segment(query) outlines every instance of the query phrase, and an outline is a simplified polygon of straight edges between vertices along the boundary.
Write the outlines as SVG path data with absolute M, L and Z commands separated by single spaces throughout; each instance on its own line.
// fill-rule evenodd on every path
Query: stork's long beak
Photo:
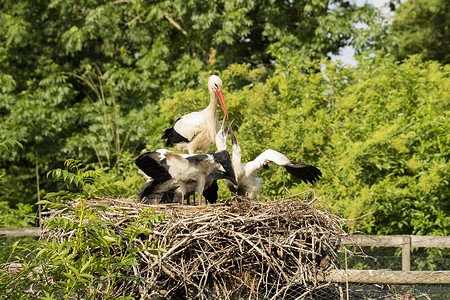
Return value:
M 225 126 L 227 117 L 224 115 L 223 121 L 220 131 L 221 129 L 224 134 L 225 132 Z
M 231 131 L 232 133 L 232 123 L 234 122 L 234 118 L 230 123 L 225 133 L 225 135 L 228 135 Z
M 238 143 L 236 138 L 234 134 L 232 129 L 231 128 L 230 126 L 229 128 L 229 132 L 231 136 L 232 144 L 233 145 L 237 145 Z
M 221 90 L 217 90 L 215 91 L 217 98 L 218 98 L 223 111 L 226 116 L 227 119 L 229 119 L 228 113 L 227 110 L 224 99 L 223 95 Z

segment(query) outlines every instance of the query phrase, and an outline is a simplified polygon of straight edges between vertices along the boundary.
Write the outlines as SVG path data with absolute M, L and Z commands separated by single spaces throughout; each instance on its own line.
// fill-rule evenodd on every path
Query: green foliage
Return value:
M 21 147 L 19 148 L 23 149 L 23 145 L 17 141 L 15 140 L 8 140 L 1 143 L 0 144 L 0 149 L 4 151 L 10 151 L 16 147 Z
M 64 182 L 68 191 L 72 188 L 78 192 L 80 197 L 82 197 L 86 199 L 110 195 L 120 195 L 125 193 L 126 186 L 120 181 L 112 183 L 101 179 L 102 173 L 94 170 L 81 170 L 82 164 L 79 160 L 67 159 L 64 164 L 68 170 L 64 169 L 55 169 L 47 173 L 47 176 L 52 178 L 55 181 L 60 181 Z
M 73 297 L 94 299 L 98 297 L 111 298 L 113 292 L 124 282 L 139 281 L 138 277 L 130 276 L 132 267 L 136 264 L 140 252 L 155 254 L 166 250 L 156 248 L 147 242 L 141 242 L 135 238 L 142 234 L 149 234 L 154 225 L 164 220 L 164 215 L 155 215 L 152 210 L 142 210 L 137 218 L 129 216 L 122 210 L 105 206 L 87 206 L 85 202 L 85 196 L 93 197 L 98 194 L 98 189 L 91 189 L 99 179 L 98 173 L 91 171 L 82 171 L 80 161 L 71 159 L 64 162 L 69 171 L 58 169 L 48 173 L 55 180 L 62 180 L 68 188 L 75 187 L 79 192 L 62 191 L 47 194 L 46 199 L 36 203 L 47 208 L 52 208 L 66 215 L 52 218 L 45 222 L 44 226 L 50 230 L 55 229 L 70 233 L 67 238 L 62 238 L 57 242 L 55 238 L 30 244 L 21 244 L 17 242 L 13 245 L 0 250 L 0 265 L 5 265 L 13 261 L 22 264 L 25 268 L 13 277 L 8 273 L 7 268 L 2 267 L 0 273 L 0 298 L 24 299 L 32 296 L 23 292 L 33 287 L 34 291 L 38 290 L 41 295 L 46 295 L 45 299 L 72 299 Z M 111 222 L 102 220 L 98 211 L 113 211 L 123 217 L 123 228 L 119 228 Z M 77 205 L 72 205 L 75 198 Z
M 245 162 L 269 148 L 283 152 L 293 160 L 302 161 L 319 167 L 324 175 L 317 185 L 317 191 L 332 208 L 348 218 L 364 216 L 360 225 L 367 233 L 394 234 L 449 235 L 449 112 L 450 86 L 448 59 L 448 3 L 442 0 L 410 0 L 400 5 L 388 36 L 376 10 L 369 5 L 359 8 L 349 1 L 266 1 L 216 0 L 204 2 L 182 0 L 153 2 L 139 1 L 24 1 L 0 1 L 0 226 L 27 226 L 33 223 L 32 203 L 54 207 L 73 214 L 74 220 L 56 218 L 46 224 L 73 232 L 73 238 L 60 243 L 44 241 L 28 245 L 16 243 L 0 253 L 0 265 L 13 260 L 25 264 L 25 269 L 13 278 L 0 267 L 0 298 L 26 298 L 22 291 L 36 284 L 34 277 L 46 276 L 38 285 L 47 299 L 66 297 L 106 297 L 123 280 L 135 280 L 124 275 L 134 264 L 139 251 L 157 252 L 151 245 L 129 246 L 137 235 L 146 232 L 164 217 L 145 212 L 137 219 L 127 218 L 128 229 L 119 235 L 109 224 L 101 221 L 93 208 L 86 206 L 83 200 L 97 196 L 132 197 L 138 190 L 142 180 L 133 163 L 138 152 L 145 148 L 152 150 L 163 147 L 162 131 L 181 115 L 204 108 L 208 100 L 207 79 L 211 73 L 219 74 L 224 82 L 224 95 Z M 295 194 L 311 187 L 294 179 L 281 168 L 273 166 L 259 174 L 263 178 L 262 197 L 279 197 L 287 186 Z M 358 53 L 375 47 L 387 49 L 400 63 L 380 52 L 359 56 L 359 65 L 353 68 L 331 63 L 325 58 L 330 53 L 337 54 L 344 45 L 354 45 Z M 434 249 L 428 254 L 437 258 L 447 254 L 442 249 Z M 223 199 L 229 195 L 222 181 L 219 194 Z M 67 205 L 68 199 L 78 199 L 75 207 Z M 45 193 L 47 199 L 36 202 Z
M 426 60 L 437 60 L 444 64 L 450 63 L 450 54 L 448 49 L 450 48 L 450 38 L 449 34 L 450 22 L 450 5 L 448 1 L 444 0 L 409 0 L 401 4 L 395 12 L 395 16 L 391 28 L 391 32 L 388 38 L 387 45 L 387 49 L 399 59 L 403 59 L 412 54 L 421 54 Z
M 35 215 L 33 212 L 33 206 L 29 204 L 18 203 L 15 209 L 9 207 L 8 203 L 3 201 L 4 202 L 0 202 L 0 228 L 14 228 L 29 227 L 35 225 Z
M 369 232 L 381 234 L 409 233 L 423 235 L 448 235 L 448 187 L 449 170 L 448 163 L 449 125 L 448 120 L 449 92 L 449 69 L 434 62 L 423 62 L 416 56 L 401 64 L 379 57 L 365 57 L 361 61 L 352 78 L 359 80 L 336 99 L 335 110 L 338 115 L 334 129 L 337 135 L 324 153 L 329 158 L 335 160 L 331 174 L 338 187 L 330 196 L 338 201 L 335 206 L 347 211 L 346 216 L 354 217 L 371 212 L 365 227 Z
M 274 57 L 284 53 L 288 56 L 323 57 L 330 53 L 337 53 L 342 45 L 355 44 L 360 49 L 368 48 L 377 36 L 375 20 L 376 12 L 368 6 L 361 8 L 342 0 L 279 2 L 254 0 L 248 1 L 235 0 L 231 1 L 213 0 L 206 3 L 191 0 L 161 1 L 156 3 L 145 1 L 36 1 L 0 1 L 0 140 L 16 139 L 24 145 L 24 152 L 0 153 L 0 169 L 5 169 L 6 193 L 0 194 L 0 201 L 8 201 L 12 207 L 20 200 L 31 205 L 38 200 L 37 185 L 39 180 L 40 195 L 59 186 L 45 177 L 46 171 L 58 168 L 67 157 L 76 157 L 88 164 L 98 164 L 95 168 L 123 178 L 121 168 L 130 169 L 122 161 L 123 156 L 134 155 L 145 147 L 162 147 L 161 133 L 170 120 L 161 112 L 157 102 L 163 97 L 173 96 L 175 92 L 196 88 L 205 75 L 236 62 L 242 62 L 272 70 Z M 356 30 L 354 24 L 366 23 L 371 26 Z
M 15 140 L 6 140 L 8 141 L 1 142 L 0 145 L 0 151 L 5 152 L 11 152 L 14 148 L 19 147 L 23 149 L 23 148 L 22 144 Z M 3 179 L 4 174 L 0 174 L 0 190 L 2 187 L 3 183 Z
M 23 145 L 23 150 L 2 143 L 0 154 L 0 172 L 2 179 L 0 202 L 16 210 L 18 203 L 33 204 L 49 191 L 58 190 L 63 182 L 69 193 L 79 193 L 86 197 L 97 195 L 131 196 L 138 191 L 140 180 L 132 160 L 143 148 L 154 149 L 163 147 L 162 131 L 181 115 L 205 107 L 208 99 L 206 80 L 211 73 L 219 73 L 224 83 L 224 93 L 243 153 L 243 160 L 251 160 L 268 147 L 286 153 L 290 158 L 314 164 L 322 169 L 324 176 L 319 185 L 334 208 L 349 218 L 371 213 L 364 226 L 368 231 L 382 233 L 448 234 L 444 229 L 448 224 L 448 188 L 448 65 L 424 62 L 417 56 L 399 64 L 379 53 L 361 56 L 358 68 L 348 68 L 330 63 L 325 56 L 337 53 L 342 46 L 353 45 L 360 51 L 377 47 L 387 47 L 398 59 L 420 50 L 425 60 L 431 58 L 446 62 L 439 51 L 446 51 L 446 37 L 438 38 L 447 21 L 448 4 L 437 0 L 422 8 L 424 1 L 408 1 L 399 7 L 392 29 L 393 43 L 387 44 L 377 11 L 369 5 L 360 8 L 347 1 L 298 1 L 288 2 L 258 1 L 164 1 L 156 3 L 141 1 L 55 1 L 47 2 L 23 0 L 0 2 L 0 141 L 17 140 Z M 280 167 L 260 173 L 264 180 L 262 195 L 272 197 L 282 194 L 285 185 L 295 193 L 308 188 L 302 183 L 298 183 Z M 58 169 L 67 157 L 76 157 L 87 164 L 86 170 L 81 167 Z M 407 44 L 414 41 L 422 42 L 422 48 Z M 228 196 L 222 188 L 221 197 Z M 47 170 L 54 170 L 46 177 Z
M 32 205 L 24 203 L 18 203 L 14 209 L 10 207 L 8 202 L 4 201 L 0 201 L 0 227 L 6 228 L 9 227 L 13 228 L 22 227 L 27 227 L 34 224 L 34 217 L 32 209 Z M 8 140 L 0 143 L 0 151 L 5 152 L 10 152 L 16 148 L 23 148 L 22 144 L 15 140 Z M 5 187 L 6 183 L 4 179 L 5 174 L 0 174 L 0 192 L 6 192 L 7 188 Z

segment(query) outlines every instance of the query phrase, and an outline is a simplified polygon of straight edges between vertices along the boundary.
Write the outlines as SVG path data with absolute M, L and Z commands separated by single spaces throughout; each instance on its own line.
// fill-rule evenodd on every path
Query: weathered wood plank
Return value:
M 411 235 L 411 247 L 435 247 L 450 248 L 450 236 L 419 236 Z
M 369 246 L 386 247 L 403 247 L 407 241 L 403 238 L 409 235 L 394 235 L 386 236 L 364 235 L 350 235 L 342 238 L 342 244 L 347 245 Z M 410 247 L 437 247 L 450 248 L 450 236 L 419 236 L 411 235 Z
M 16 237 L 35 236 L 40 236 L 42 231 L 41 228 L 0 228 L 0 235 L 5 235 L 9 237 Z
M 346 281 L 354 283 L 366 283 L 373 284 L 377 283 L 382 284 L 450 284 L 450 271 L 402 271 L 380 270 L 331 270 L 328 275 L 318 277 L 318 280 L 341 283 L 345 283 Z
M 401 235 L 379 236 L 371 235 L 350 235 L 343 238 L 341 242 L 345 245 L 351 245 L 355 244 L 359 246 L 368 246 L 389 247 L 402 247 L 403 243 L 403 236 Z

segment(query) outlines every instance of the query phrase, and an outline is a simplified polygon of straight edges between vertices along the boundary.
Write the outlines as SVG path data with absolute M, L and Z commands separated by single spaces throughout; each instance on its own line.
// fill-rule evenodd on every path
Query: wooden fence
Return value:
M 8 237 L 15 237 L 36 236 L 40 236 L 42 231 L 40 228 L 33 227 L 31 228 L 0 228 L 0 235 L 4 235 Z
M 386 247 L 398 247 L 402 248 L 402 271 L 384 270 L 333 270 L 321 280 L 326 281 L 346 283 L 346 282 L 361 283 L 396 284 L 450 284 L 450 270 L 440 271 L 410 271 L 411 261 L 411 247 L 429 247 L 450 248 L 450 237 L 446 236 L 426 236 L 404 235 L 378 236 L 370 235 L 350 235 L 342 238 L 342 245 Z
M 326 274 L 319 276 L 319 280 L 323 281 L 345 283 L 363 283 L 394 284 L 450 284 L 450 270 L 440 271 L 410 271 L 410 257 L 411 247 L 429 247 L 450 248 L 450 237 L 446 236 L 425 236 L 403 235 L 380 236 L 368 235 L 349 235 L 342 238 L 342 245 L 366 246 L 387 247 L 402 247 L 402 271 L 384 270 L 332 270 Z M 41 228 L 0 228 L 0 235 L 16 237 L 21 236 L 40 236 L 41 232 Z

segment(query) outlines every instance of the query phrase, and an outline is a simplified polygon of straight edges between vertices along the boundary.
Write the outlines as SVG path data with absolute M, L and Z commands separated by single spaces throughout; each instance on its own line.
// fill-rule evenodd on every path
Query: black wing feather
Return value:
M 218 196 L 218 185 L 216 180 L 214 180 L 211 185 L 206 189 L 203 191 L 203 195 L 207 201 L 208 203 L 213 204 L 217 202 Z
M 175 131 L 173 127 L 165 130 L 163 136 L 160 138 L 164 139 L 167 139 L 165 146 L 171 146 L 174 144 L 176 144 L 182 142 L 186 142 L 186 143 L 190 142 L 188 139 L 181 135 L 176 131 Z
M 228 179 L 232 181 L 234 184 L 238 184 L 236 182 L 236 178 L 232 163 L 230 154 L 225 150 L 223 150 L 212 154 L 214 159 L 216 162 L 221 164 L 225 171 L 225 175 L 229 177 Z M 224 178 L 226 177 L 221 177 Z
M 139 169 L 141 169 L 145 174 L 153 179 L 153 180 L 144 184 L 141 188 L 139 194 L 139 199 L 152 195 L 160 184 L 169 180 L 172 178 L 168 171 L 165 167 L 165 161 L 161 161 L 155 158 L 158 153 L 156 152 L 148 152 L 139 156 L 135 161 L 135 163 Z
M 208 157 L 208 155 L 204 154 L 196 154 L 198 155 L 193 155 L 186 158 L 189 162 L 195 162 L 195 165 L 198 165 L 200 162 Z
M 310 183 L 313 184 L 322 176 L 322 172 L 316 167 L 309 165 L 301 163 L 291 161 L 291 164 L 285 166 L 286 170 L 292 175 L 300 179 L 306 183 Z

